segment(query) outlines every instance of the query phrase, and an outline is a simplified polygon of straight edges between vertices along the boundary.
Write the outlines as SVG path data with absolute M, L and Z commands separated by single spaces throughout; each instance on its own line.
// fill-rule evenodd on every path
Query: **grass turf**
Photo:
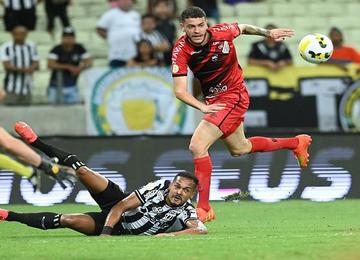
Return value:
M 0 259 L 325 259 L 360 259 L 360 200 L 341 200 L 333 202 L 321 203 L 294 200 L 271 204 L 255 202 L 225 203 L 213 203 L 217 216 L 217 220 L 208 224 L 209 234 L 204 236 L 191 236 L 158 238 L 154 237 L 125 236 L 104 238 L 100 237 L 88 237 L 72 231 L 63 229 L 45 231 L 34 229 L 18 223 L 0 222 Z M 65 204 L 51 207 L 39 207 L 15 205 L 2 207 L 21 212 L 37 212 L 46 211 L 67 213 L 93 211 L 98 209 L 90 206 Z

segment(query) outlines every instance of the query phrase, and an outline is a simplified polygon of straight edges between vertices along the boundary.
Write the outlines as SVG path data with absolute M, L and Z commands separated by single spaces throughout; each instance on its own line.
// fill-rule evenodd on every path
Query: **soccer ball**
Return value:
M 333 52 L 333 45 L 330 39 L 326 36 L 322 34 L 316 33 L 312 34 L 310 34 L 303 37 L 299 44 L 298 49 L 300 54 L 303 59 L 311 63 L 315 63 L 317 64 L 325 62 L 330 58 Z

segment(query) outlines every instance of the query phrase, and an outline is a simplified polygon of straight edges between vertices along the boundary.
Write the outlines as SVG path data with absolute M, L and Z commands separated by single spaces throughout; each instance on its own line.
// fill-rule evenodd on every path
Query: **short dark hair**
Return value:
M 142 15 L 141 19 L 143 22 L 143 20 L 148 18 L 153 19 L 155 20 L 155 16 L 149 13 Z
M 342 31 L 337 27 L 331 27 L 330 29 L 330 33 L 335 32 L 340 34 L 343 35 Z
M 169 5 L 169 1 L 167 0 L 156 0 L 153 5 L 154 7 L 162 3 L 167 4 L 165 5 Z
M 192 173 L 185 171 L 181 172 L 180 172 L 175 176 L 174 181 L 177 177 L 181 177 L 186 178 L 192 180 L 195 184 L 196 187 L 199 183 L 199 181 L 197 177 Z
M 270 30 L 275 29 L 278 27 L 274 24 L 270 23 L 271 24 L 267 24 L 265 27 L 265 29 Z
M 191 6 L 184 10 L 181 14 L 181 21 L 183 22 L 186 20 L 184 19 L 193 18 L 201 18 L 205 17 L 206 19 L 206 14 L 204 10 L 199 7 L 195 6 Z

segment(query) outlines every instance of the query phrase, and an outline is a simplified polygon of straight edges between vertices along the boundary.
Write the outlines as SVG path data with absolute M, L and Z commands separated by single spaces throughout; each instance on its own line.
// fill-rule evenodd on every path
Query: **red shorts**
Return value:
M 221 130 L 223 134 L 222 139 L 232 134 L 239 126 L 244 120 L 246 111 L 247 111 L 250 102 L 248 92 L 246 88 L 243 88 L 240 93 L 236 95 L 236 98 L 229 98 L 229 96 L 225 97 L 221 97 L 217 99 L 213 102 L 208 102 L 208 104 L 221 103 L 226 103 L 226 108 L 222 110 L 215 113 L 207 114 L 204 115 L 203 119 L 217 126 Z

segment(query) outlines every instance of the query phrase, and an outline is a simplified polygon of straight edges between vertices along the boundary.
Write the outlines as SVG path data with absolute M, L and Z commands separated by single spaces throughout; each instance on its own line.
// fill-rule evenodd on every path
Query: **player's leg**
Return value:
M 48 144 L 41 140 L 31 128 L 26 123 L 22 122 L 17 122 L 15 126 L 16 132 L 26 141 L 31 145 L 36 148 L 43 152 L 50 157 L 55 157 L 59 159 L 59 163 L 74 168 L 79 179 L 89 191 L 90 193 L 94 194 L 99 193 L 103 191 L 107 188 L 109 182 L 106 178 L 94 171 L 85 166 L 76 156 L 70 153 Z
M 192 154 L 194 162 L 195 168 L 195 174 L 199 180 L 198 193 L 199 191 L 199 200 L 197 206 L 197 210 L 200 220 L 205 221 L 209 221 L 212 219 L 206 220 L 207 214 L 211 209 L 209 202 L 210 185 L 212 169 L 212 164 L 211 159 L 208 153 L 209 147 L 218 139 L 222 136 L 222 133 L 218 127 L 208 121 L 202 120 L 194 132 L 192 136 L 189 148 Z
M 21 141 L 17 139 L 12 136 L 4 129 L 0 127 L 0 145 L 3 149 L 9 153 L 10 153 L 23 161 L 28 163 L 36 167 L 38 167 L 41 163 L 41 156 Z
M 0 145 L 4 150 L 13 155 L 19 159 L 31 165 L 40 170 L 52 178 L 59 182 L 59 183 L 64 189 L 67 186 L 62 182 L 65 181 L 72 186 L 75 181 L 74 175 L 69 173 L 66 169 L 59 167 L 52 162 L 47 159 L 43 158 L 37 153 L 20 140 L 17 139 L 12 136 L 4 129 L 0 127 Z
M 0 221 L 5 221 L 22 223 L 34 228 L 45 230 L 63 228 L 69 228 L 76 231 L 87 235 L 91 235 L 95 234 L 95 223 L 94 219 L 90 216 L 86 214 L 61 214 L 50 212 L 28 213 L 19 213 L 2 209 L 0 209 Z
M 293 150 L 294 154 L 298 160 L 301 167 L 306 167 L 309 160 L 308 148 L 311 143 L 311 137 L 307 135 L 299 135 L 294 137 L 286 138 L 271 138 L 259 136 L 253 137 L 246 139 L 244 132 L 243 123 L 241 123 L 237 129 L 231 134 L 225 138 L 223 140 L 228 149 L 233 156 L 239 156 L 245 154 L 257 152 L 266 152 L 275 151 L 283 149 Z

